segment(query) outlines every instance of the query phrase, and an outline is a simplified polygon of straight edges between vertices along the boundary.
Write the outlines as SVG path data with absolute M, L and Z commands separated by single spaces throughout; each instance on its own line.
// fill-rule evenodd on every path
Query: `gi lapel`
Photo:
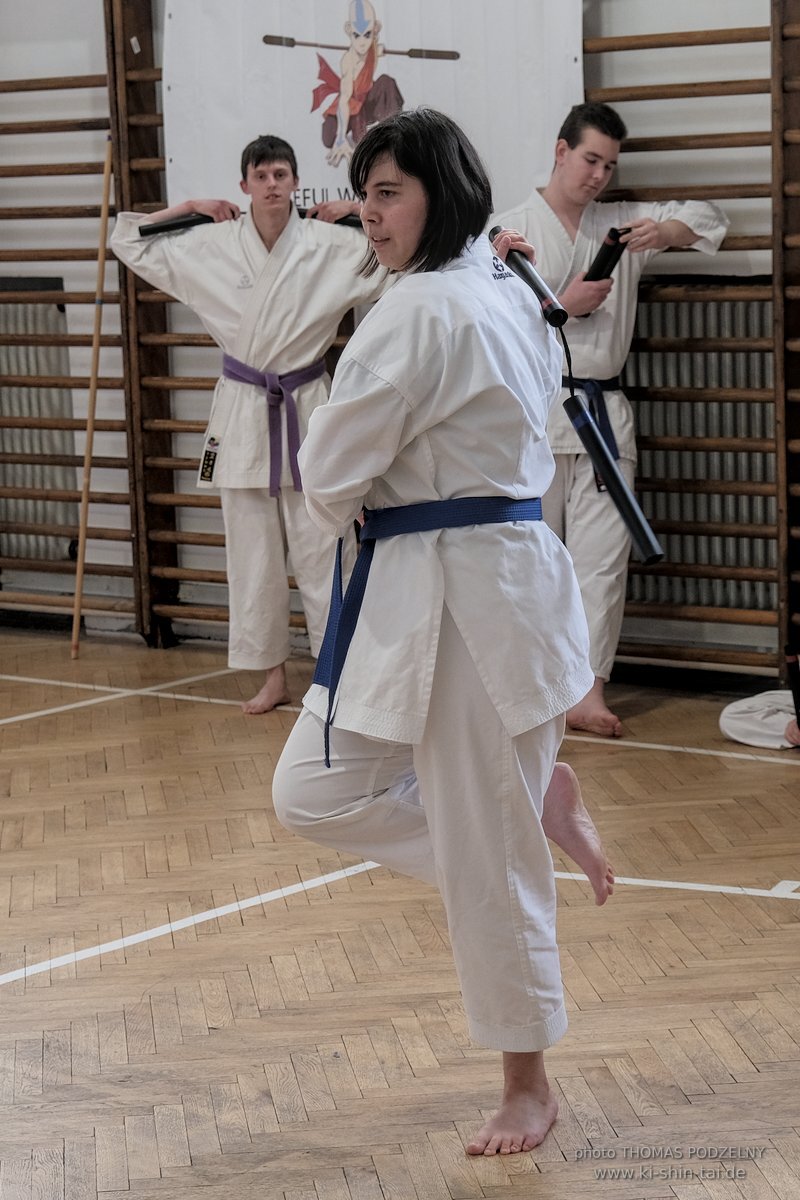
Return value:
M 532 197 L 532 205 L 539 213 L 542 226 L 547 228 L 548 246 L 547 252 L 542 247 L 541 256 L 546 266 L 548 281 L 557 295 L 561 292 L 578 271 L 585 269 L 589 264 L 587 253 L 588 242 L 582 231 L 585 212 L 574 244 L 564 225 L 544 198 L 537 190 Z
M 289 220 L 272 251 L 267 251 L 254 224 L 251 212 L 247 212 L 243 234 L 245 241 L 245 256 L 250 262 L 263 264 L 256 278 L 242 311 L 241 322 L 231 353 L 235 358 L 259 370 L 270 368 L 271 363 L 262 361 L 264 354 L 264 331 L 269 322 L 269 314 L 280 273 L 287 263 L 300 230 L 300 218 L 293 206 Z M 256 356 L 259 361 L 253 361 L 254 346 Z

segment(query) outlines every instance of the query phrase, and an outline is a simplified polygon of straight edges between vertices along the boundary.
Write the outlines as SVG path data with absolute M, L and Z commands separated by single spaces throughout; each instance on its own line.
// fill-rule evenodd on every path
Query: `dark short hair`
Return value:
M 247 177 L 247 171 L 249 166 L 257 167 L 263 163 L 270 163 L 278 161 L 286 161 L 290 166 L 294 176 L 298 176 L 297 164 L 294 151 L 290 144 L 281 138 L 273 135 L 261 135 L 246 145 L 241 158 L 241 176 L 244 181 Z
M 448 116 L 429 108 L 421 108 L 396 113 L 372 127 L 358 143 L 350 163 L 350 182 L 355 194 L 364 199 L 369 174 L 379 158 L 390 157 L 402 173 L 420 180 L 427 195 L 427 217 L 419 245 L 404 269 L 436 271 L 461 253 L 469 239 L 482 233 L 492 211 L 491 187 L 486 171 L 476 150 L 459 126 Z M 374 251 L 370 248 L 362 268 L 362 274 L 370 275 L 379 267 Z
M 573 107 L 563 123 L 558 135 L 559 140 L 565 140 L 570 148 L 574 148 L 582 141 L 583 131 L 587 128 L 591 128 L 620 143 L 627 137 L 627 128 L 617 112 L 607 104 L 596 102 L 586 102 Z

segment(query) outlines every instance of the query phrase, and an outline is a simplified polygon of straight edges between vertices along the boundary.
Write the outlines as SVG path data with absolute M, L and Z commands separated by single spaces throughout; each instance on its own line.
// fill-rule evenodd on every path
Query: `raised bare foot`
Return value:
M 543 1056 L 540 1052 L 536 1054 L 504 1053 L 505 1084 L 503 1100 L 500 1109 L 481 1129 L 467 1147 L 467 1154 L 474 1155 L 512 1154 L 532 1150 L 544 1140 L 558 1113 L 557 1101 L 550 1091 L 543 1067 L 530 1071 L 524 1061 L 537 1059 L 541 1062 Z
M 591 689 L 581 701 L 566 713 L 566 724 L 569 729 L 588 732 L 607 737 L 622 737 L 622 725 L 619 719 L 606 705 L 604 697 L 604 681 L 596 676 L 595 681 Z
M 583 803 L 577 777 L 570 766 L 559 762 L 555 767 L 543 804 L 542 826 L 546 835 L 578 865 L 587 876 L 593 888 L 597 905 L 603 905 L 613 892 L 614 876 L 596 827 Z
M 241 706 L 243 712 L 250 715 L 266 713 L 280 705 L 290 703 L 290 696 L 288 691 L 284 664 L 281 664 L 267 671 L 264 685 L 257 694 Z

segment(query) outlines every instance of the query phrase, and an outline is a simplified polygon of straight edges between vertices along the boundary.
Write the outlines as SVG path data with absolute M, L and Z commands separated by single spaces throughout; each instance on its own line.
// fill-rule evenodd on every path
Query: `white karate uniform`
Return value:
M 366 250 L 365 237 L 357 230 L 320 221 L 301 220 L 293 208 L 288 223 L 270 252 L 257 232 L 250 210 L 238 220 L 199 225 L 183 231 L 141 238 L 137 227 L 149 217 L 134 213 L 119 214 L 110 244 L 116 256 L 140 276 L 191 308 L 223 351 L 259 371 L 283 374 L 299 370 L 322 358 L 335 337 L 342 317 L 354 305 L 372 302 L 385 287 L 385 272 L 365 280 L 358 272 Z M 293 491 L 284 414 L 282 418 L 282 466 L 279 496 L 268 493 L 270 462 L 267 401 L 261 388 L 220 377 L 215 389 L 204 443 L 197 487 L 221 487 L 229 585 L 229 665 L 244 669 L 267 669 L 284 661 L 289 655 L 289 598 L 286 562 L 287 545 L 305 611 L 313 654 L 318 651 L 328 607 L 333 541 L 309 520 L 302 494 Z M 327 400 L 331 380 L 326 374 L 294 391 L 301 441 L 312 411 Z
M 591 462 L 562 404 L 570 392 L 565 388 L 548 421 L 548 435 L 556 460 L 556 481 L 544 499 L 545 519 L 564 541 L 572 555 L 589 621 L 592 664 L 595 675 L 606 681 L 610 676 L 623 619 L 630 537 L 608 492 L 598 492 Z M 729 219 L 713 203 L 690 201 L 671 201 L 654 203 L 592 202 L 584 209 L 575 242 L 540 192 L 535 191 L 522 205 L 492 218 L 492 222 L 521 231 L 535 247 L 537 270 L 558 295 L 577 274 L 587 270 L 611 227 L 622 228 L 647 216 L 655 221 L 680 220 L 698 235 L 691 249 L 714 255 L 725 234 Z M 613 271 L 614 285 L 606 301 L 588 317 L 571 318 L 564 327 L 575 377 L 605 380 L 618 376 L 623 370 L 634 331 L 639 280 L 645 268 L 658 251 L 626 252 Z M 619 470 L 632 487 L 637 456 L 633 410 L 621 389 L 603 393 L 619 453 Z
M 376 542 L 371 574 L 338 688 L 329 769 L 324 766 L 322 732 L 328 689 L 313 684 L 275 773 L 272 796 L 283 824 L 323 844 L 365 855 L 440 886 L 472 1035 L 484 1044 L 506 1050 L 541 1050 L 561 1036 L 566 1024 L 555 939 L 555 897 L 552 864 L 539 818 L 563 731 L 563 713 L 591 687 L 586 623 L 569 555 L 543 521 L 518 521 L 412 533 Z M 483 236 L 442 271 L 404 275 L 355 331 L 337 367 L 330 403 L 314 412 L 301 456 L 308 508 L 323 528 L 339 533 L 359 511 L 470 496 L 537 497 L 548 487 L 554 468 L 545 430 L 548 410 L 559 389 L 560 350 L 531 293 L 495 257 Z
M 722 734 L 732 740 L 761 748 L 782 749 L 796 748 L 785 737 L 786 726 L 796 717 L 792 693 L 788 690 L 773 690 L 733 702 L 725 707 L 720 714 L 719 724 Z

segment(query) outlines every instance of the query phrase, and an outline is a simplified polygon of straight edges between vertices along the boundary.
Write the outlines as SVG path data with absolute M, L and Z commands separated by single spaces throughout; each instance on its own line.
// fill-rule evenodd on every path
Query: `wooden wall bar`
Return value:
M 123 360 L 125 367 L 127 412 L 132 458 L 132 490 L 135 495 L 135 565 L 140 588 L 139 613 L 141 631 L 150 645 L 170 646 L 175 641 L 171 623 L 159 615 L 158 606 L 178 603 L 178 581 L 153 573 L 156 568 L 178 566 L 176 547 L 167 540 L 156 540 L 152 535 L 176 531 L 176 507 L 153 504 L 151 493 L 171 491 L 173 484 L 171 469 L 148 465 L 148 457 L 165 459 L 171 452 L 170 432 L 150 426 L 151 419 L 170 415 L 170 394 L 164 387 L 145 387 L 142 377 L 165 376 L 169 369 L 168 349 L 153 338 L 168 332 L 166 304 L 149 305 L 140 303 L 141 281 L 120 266 L 122 328 L 124 332 Z M 104 0 L 108 61 L 110 108 L 115 141 L 114 162 L 119 211 L 155 211 L 163 205 L 164 187 L 161 171 L 135 171 L 133 164 L 141 160 L 152 161 L 159 148 L 159 123 L 151 119 L 157 114 L 158 101 L 155 81 L 151 0 Z
M 22 328 L 0 334 L 0 355 L 28 348 L 28 354 L 62 348 L 61 361 L 71 364 L 68 373 L 15 373 L 6 366 L 0 381 L 0 511 L 4 513 L 0 536 L 0 609 L 64 612 L 73 606 L 82 453 L 19 448 L 28 440 L 61 434 L 80 451 L 86 427 L 85 404 L 91 381 L 80 367 L 92 343 L 91 324 L 97 299 L 96 290 L 84 290 L 94 277 L 99 251 L 98 240 L 103 163 L 97 157 L 100 135 L 110 130 L 106 74 L 0 80 L 0 107 L 11 118 L 25 107 L 24 95 L 35 93 L 38 107 L 48 101 L 53 115 L 32 121 L 8 119 L 0 122 L 0 138 L 23 138 L 26 151 L 33 160 L 41 156 L 40 146 L 62 139 L 71 156 L 70 161 L 7 163 L 0 169 L 0 220 L 5 222 L 0 274 L 21 281 L 0 291 L 0 304 L 7 306 L 61 308 L 74 332 L 34 332 Z M 128 446 L 120 352 L 118 293 L 107 286 L 102 298 L 106 326 L 101 338 L 102 363 L 97 385 L 104 393 L 103 408 L 119 414 L 97 418 L 90 503 L 83 611 L 120 616 L 129 627 L 138 628 L 136 573 L 129 555 L 131 502 Z M 48 203 L 34 202 L 44 193 L 41 187 L 30 190 L 31 203 L 9 202 L 7 189 L 26 180 L 73 179 L 84 176 L 84 203 L 64 205 L 50 203 L 59 185 L 47 189 Z M 39 401 L 43 391 L 60 391 L 67 407 L 61 416 L 41 415 Z M 23 281 L 30 276 L 35 285 L 44 264 L 65 278 L 64 290 L 32 287 Z M 66 245 L 53 247 L 27 231 L 46 222 L 49 235 L 61 228 Z M 47 556 L 1 550 L 6 539 L 14 545 L 49 546 Z M 73 105 L 101 108 L 103 115 L 66 117 Z M 61 468 L 56 477 L 72 476 L 74 487 L 48 482 L 47 468 Z M 33 470 L 37 482 L 22 486 L 11 481 L 26 468 Z M 62 508 L 77 515 L 66 524 L 46 515 Z M 70 226 L 78 220 L 82 231 L 78 236 Z
M 800 312 L 800 189 L 797 182 L 800 177 L 800 0 L 773 0 L 773 37 L 774 59 L 773 82 L 773 215 L 776 364 L 776 400 L 779 404 L 781 453 L 779 462 L 782 499 L 781 541 L 786 569 L 781 598 L 781 632 L 787 642 L 800 647 L 800 463 Z
M 725 274 L 713 259 L 695 269 L 705 272 L 701 282 L 690 276 L 645 280 L 640 290 L 640 322 L 626 373 L 626 389 L 638 414 L 640 463 L 636 489 L 667 552 L 664 563 L 649 568 L 633 562 L 620 654 L 626 657 L 723 664 L 779 670 L 778 645 L 787 614 L 772 599 L 784 595 L 786 571 L 781 529 L 782 485 L 777 464 L 782 455 L 780 424 L 766 437 L 760 427 L 780 420 L 776 387 L 758 376 L 774 359 L 775 338 L 766 309 L 775 296 L 768 276 L 749 279 L 748 253 L 772 250 L 773 233 L 735 223 L 721 250 Z M 718 115 L 732 97 L 770 95 L 770 74 L 705 82 L 691 77 L 693 60 L 685 59 L 686 79 L 618 86 L 612 65 L 626 58 L 626 80 L 638 69 L 644 77 L 660 50 L 752 45 L 771 41 L 774 32 L 767 26 L 619 36 L 587 36 L 584 42 L 587 98 L 618 105 L 633 134 L 624 144 L 617 188 L 608 195 L 629 199 L 705 198 L 720 204 L 770 201 L 774 185 L 767 170 L 761 179 L 738 170 L 737 152 L 774 145 L 774 124 L 765 110 L 764 128 L 738 130 Z M 749 305 L 762 311 L 764 328 L 735 336 L 709 335 L 702 329 L 705 318 Z M 737 413 L 736 426 L 752 422 L 753 431 L 727 436 L 697 434 L 704 413 Z M 734 595 L 752 596 L 752 606 L 672 599 L 666 604 L 658 597 L 718 593 L 723 585 Z M 733 362 L 756 363 L 735 386 L 721 386 L 715 377 L 720 361 Z M 737 478 L 721 473 L 698 478 L 697 463 L 737 459 Z M 638 180 L 653 176 L 659 186 L 627 186 L 627 155 L 636 154 Z M 670 163 L 692 163 L 689 186 L 670 179 Z M 753 478 L 742 466 L 747 455 L 767 463 L 767 478 Z M 680 132 L 680 100 L 692 100 L 692 133 Z M 737 519 L 700 519 L 703 510 L 730 511 L 737 506 Z M 638 137 L 635 130 L 644 113 L 659 133 Z M 670 412 L 685 414 L 671 430 L 656 428 Z M 711 174 L 704 151 L 718 151 L 716 176 Z M 707 383 L 697 382 L 699 359 L 709 364 Z M 759 520 L 743 521 L 741 510 L 763 514 Z M 654 332 L 661 320 L 671 327 L 666 334 Z M 669 271 L 669 255 L 661 257 L 662 271 Z M 602 6 L 590 6 L 595 14 L 602 20 Z M 684 58 L 673 54 L 671 62 L 684 65 Z M 754 637 L 755 628 L 774 632 Z M 680 553 L 688 542 L 688 560 Z M 691 382 L 675 381 L 691 374 Z
M 800 327 L 800 224 L 797 217 L 800 140 L 800 0 L 772 0 L 772 26 L 599 37 L 589 28 L 584 43 L 587 97 L 619 105 L 633 132 L 624 153 L 660 165 L 646 185 L 631 179 L 623 156 L 616 196 L 628 198 L 708 198 L 723 205 L 771 206 L 773 230 L 739 221 L 722 247 L 729 264 L 740 254 L 743 270 L 723 273 L 708 259 L 702 277 L 674 274 L 648 279 L 641 288 L 642 314 L 687 306 L 695 312 L 745 304 L 774 308 L 774 325 L 765 329 L 648 333 L 645 319 L 633 345 L 630 395 L 642 415 L 661 405 L 737 405 L 769 416 L 770 431 L 698 434 L 693 429 L 651 433 L 640 420 L 640 451 L 644 463 L 671 455 L 678 462 L 695 455 L 758 455 L 775 466 L 770 478 L 694 478 L 691 473 L 640 470 L 638 489 L 660 536 L 677 539 L 687 533 L 687 520 L 671 515 L 670 498 L 763 502 L 776 515 L 757 520 L 696 518 L 688 523 L 692 537 L 758 540 L 770 561 L 689 561 L 673 556 L 654 568 L 631 564 L 634 588 L 660 584 L 683 588 L 704 582 L 772 590 L 776 605 L 653 600 L 631 593 L 621 653 L 628 658 L 720 664 L 777 671 L 788 630 L 800 623 L 800 470 L 800 339 L 783 336 Z M 122 336 L 107 335 L 109 348 L 122 346 L 123 371 L 104 373 L 103 386 L 123 389 L 131 499 L 132 591 L 136 627 L 152 645 L 168 646 L 194 622 L 224 623 L 227 618 L 223 545 L 217 495 L 197 492 L 191 483 L 215 370 L 207 353 L 212 341 L 200 330 L 184 331 L 188 321 L 171 300 L 121 268 L 119 294 L 109 287 L 107 303 L 120 305 Z M 103 0 L 108 42 L 108 76 L 0 83 L 0 93 L 33 88 L 108 87 L 118 208 L 154 211 L 165 203 L 159 101 L 160 67 L 153 54 L 150 0 Z M 772 42 L 774 70 L 714 81 L 685 77 L 649 83 L 647 63 L 660 51 L 757 45 Z M 723 356 L 771 361 L 772 379 L 725 385 L 638 384 L 634 364 L 687 357 L 715 363 Z M 697 102 L 702 117 L 688 134 L 667 124 L 640 137 L 624 106 L 663 105 L 665 113 L 685 99 Z M 772 119 L 759 129 L 719 128 L 718 106 L 746 96 L 771 97 Z M 0 180 L 33 180 L 73 173 L 94 177 L 102 165 L 89 155 L 85 161 L 54 165 L 39 161 L 0 170 Z M 19 205 L 0 213 L 0 219 L 86 217 L 100 214 L 93 206 Z M 0 261 L 81 261 L 91 250 L 40 251 L 31 246 L 0 251 Z M 772 148 L 772 175 L 744 178 L 736 169 L 738 153 Z M 687 186 L 669 178 L 670 155 L 691 156 L 698 168 Z M 67 121 L 18 123 L 16 131 L 96 129 L 102 125 Z M 748 256 L 773 252 L 774 276 L 749 277 Z M 708 153 L 729 154 L 722 179 L 706 174 L 705 159 Z M 609 65 L 623 56 L 632 65 L 631 81 L 620 87 Z M 687 627 L 682 646 L 658 631 L 675 620 Z M 61 295 L 67 306 L 89 303 L 88 295 L 76 290 Z M 201 368 L 185 368 L 195 350 Z M 12 571 L 12 563 L 0 558 L 0 571 Z M 71 379 L 70 387 L 85 386 L 85 379 Z

